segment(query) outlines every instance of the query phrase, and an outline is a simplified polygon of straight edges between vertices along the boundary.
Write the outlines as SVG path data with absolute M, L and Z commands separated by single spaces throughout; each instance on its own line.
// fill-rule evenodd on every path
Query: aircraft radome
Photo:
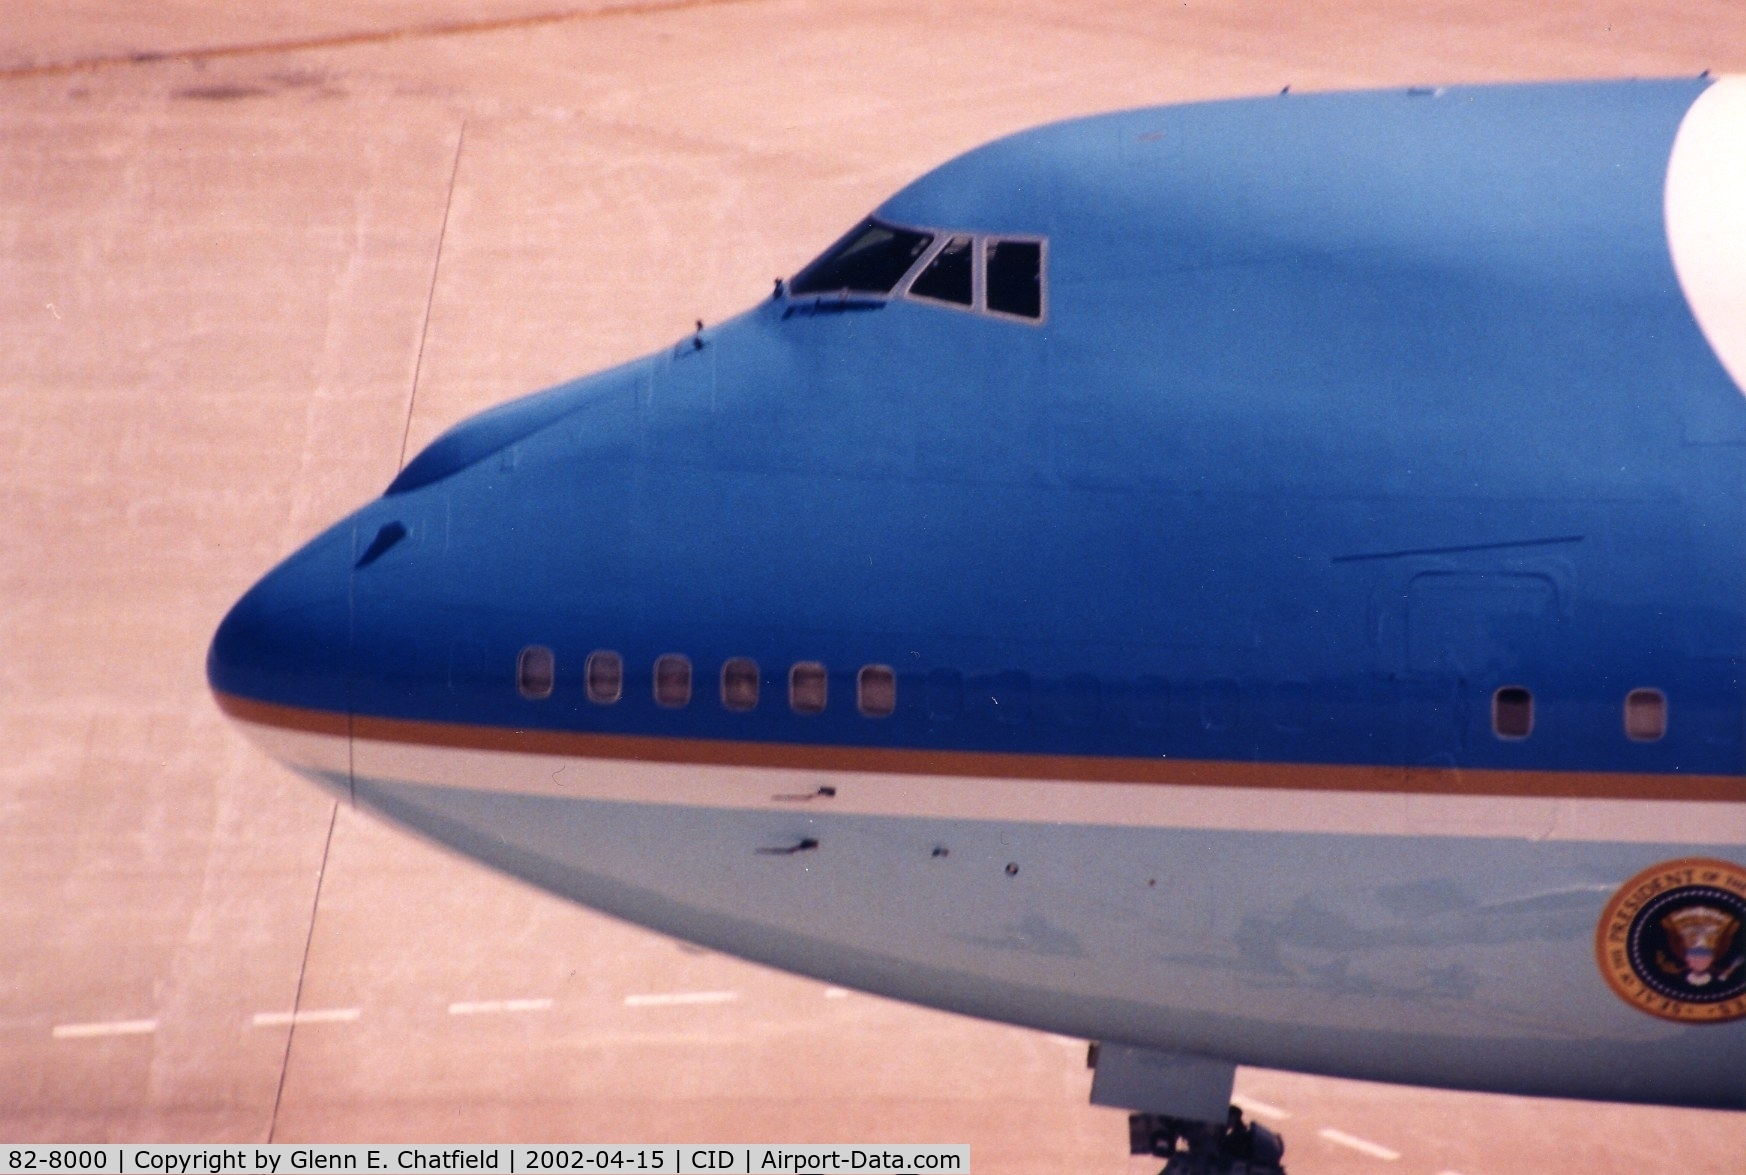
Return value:
M 497 407 L 452 428 L 407 465 L 384 493 L 295 553 L 238 601 L 213 639 L 208 674 L 219 703 L 262 747 L 338 795 L 538 886 L 665 933 L 849 987 L 1099 1042 L 1092 1100 L 1133 1110 L 1134 1144 L 1184 1170 L 1277 1169 L 1277 1138 L 1224 1122 L 1236 1064 L 1441 1087 L 1685 1106 L 1746 1108 L 1746 250 L 1746 78 L 1708 78 L 1275 96 L 1109 114 L 1031 130 L 976 149 L 911 184 L 750 311 L 641 360 Z

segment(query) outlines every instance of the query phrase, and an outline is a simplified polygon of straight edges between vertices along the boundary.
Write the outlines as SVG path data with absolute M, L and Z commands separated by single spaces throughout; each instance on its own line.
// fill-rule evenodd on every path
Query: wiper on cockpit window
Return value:
M 885 295 L 891 291 L 934 241 L 933 234 L 900 228 L 869 220 L 856 228 L 796 276 L 788 288 L 792 297 L 843 292 Z

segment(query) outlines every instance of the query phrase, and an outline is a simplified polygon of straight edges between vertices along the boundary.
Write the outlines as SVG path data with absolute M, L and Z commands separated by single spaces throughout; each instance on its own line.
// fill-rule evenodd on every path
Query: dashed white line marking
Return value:
M 553 1000 L 546 998 L 479 1001 L 464 1001 L 451 1003 L 447 1008 L 450 1015 L 459 1015 L 541 1011 L 550 1009 L 553 1005 Z
M 740 997 L 738 992 L 707 991 L 703 992 L 627 995 L 623 1003 L 628 1007 L 651 1007 L 716 1004 L 735 1001 Z
M 361 1016 L 361 1008 L 338 1008 L 301 1010 L 296 1012 L 264 1012 L 253 1014 L 252 1023 L 254 1027 L 269 1027 L 324 1023 L 339 1023 L 356 1021 Z
M 1292 1116 L 1289 1111 L 1259 1100 L 1240 1096 L 1233 1096 L 1230 1102 L 1251 1115 L 1282 1120 L 1289 1120 Z
M 68 1039 L 147 1034 L 154 1033 L 160 1024 L 156 1019 L 63 1024 L 52 1026 L 52 1037 L 56 1039 Z
M 851 994 L 849 990 L 838 987 L 827 987 L 823 994 L 825 999 L 831 999 L 835 1000 L 848 998 Z
M 1325 1140 L 1385 1161 L 1394 1161 L 1400 1158 L 1400 1153 L 1382 1145 L 1344 1132 L 1334 1128 L 1322 1128 L 1318 1133 Z
M 1445 1170 L 1438 1172 L 1438 1175 L 1461 1175 L 1461 1173 L 1453 1170 Z

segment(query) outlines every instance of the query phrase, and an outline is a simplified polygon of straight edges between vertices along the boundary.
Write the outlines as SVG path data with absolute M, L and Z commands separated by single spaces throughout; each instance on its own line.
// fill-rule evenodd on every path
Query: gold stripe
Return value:
M 350 735 L 350 717 L 344 713 L 287 706 L 250 699 L 214 690 L 213 695 L 220 710 L 230 717 L 240 721 L 298 731 L 345 737 Z
M 350 721 L 351 734 L 363 740 L 461 749 L 648 762 L 843 772 L 1316 791 L 1587 799 L 1746 802 L 1746 778 L 1735 776 L 1282 763 L 954 751 L 799 744 L 570 732 L 417 721 L 359 715 Z M 221 710 L 241 721 L 344 737 L 348 727 L 347 715 L 260 702 L 214 691 Z

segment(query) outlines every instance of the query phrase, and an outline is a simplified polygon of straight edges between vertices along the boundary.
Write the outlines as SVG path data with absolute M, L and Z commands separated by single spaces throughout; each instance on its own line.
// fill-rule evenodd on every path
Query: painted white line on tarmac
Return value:
M 61 1024 L 52 1027 L 53 1039 L 74 1039 L 113 1036 L 150 1034 L 157 1030 L 159 1023 L 156 1019 Z
M 702 992 L 627 995 L 623 1001 L 626 1007 L 654 1007 L 717 1004 L 735 1001 L 740 997 L 738 992 L 706 991 Z
M 1251 1115 L 1282 1120 L 1289 1120 L 1292 1116 L 1291 1112 L 1256 1099 L 1234 1095 L 1230 1100 L 1235 1105 Z
M 824 990 L 824 998 L 836 1000 L 848 998 L 852 994 L 849 990 L 838 987 L 829 987 Z
M 252 1024 L 256 1027 L 271 1027 L 323 1023 L 339 1023 L 356 1021 L 361 1015 L 361 1008 L 337 1008 L 302 1010 L 295 1012 L 261 1012 L 253 1015 Z
M 518 999 L 479 1001 L 464 1001 L 451 1003 L 447 1008 L 450 1015 L 461 1015 L 524 1012 L 549 1010 L 553 1005 L 553 1000 L 548 998 L 538 999 Z
M 1344 1132 L 1334 1128 L 1323 1128 L 1318 1133 L 1325 1140 L 1385 1161 L 1394 1161 L 1400 1158 L 1400 1153 L 1382 1145 Z

